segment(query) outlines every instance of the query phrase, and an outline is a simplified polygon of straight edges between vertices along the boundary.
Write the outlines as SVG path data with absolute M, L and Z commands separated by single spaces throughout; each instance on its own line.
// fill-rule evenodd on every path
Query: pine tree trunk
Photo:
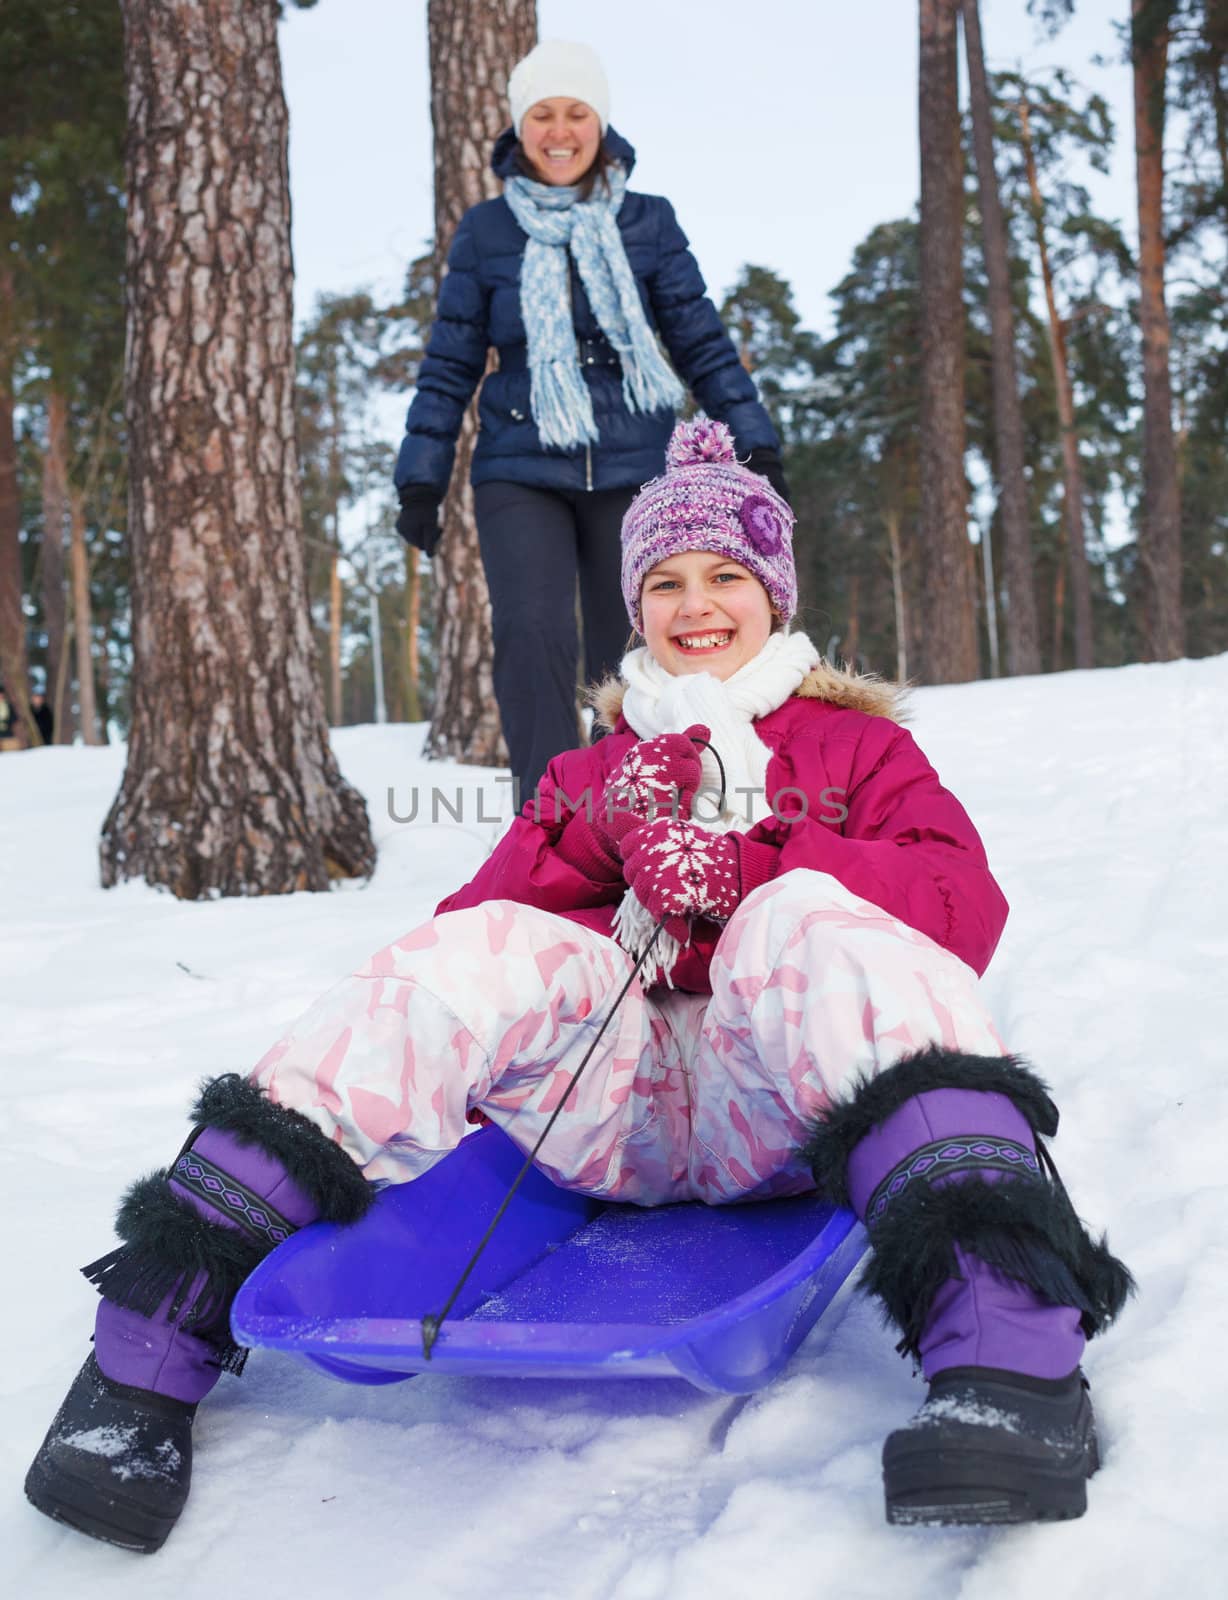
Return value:
M 965 471 L 964 322 L 962 275 L 963 192 L 957 81 L 957 0 L 920 0 L 919 116 L 921 160 L 920 291 L 921 319 L 920 509 L 919 522 L 925 619 L 921 668 L 923 681 L 932 683 L 965 681 L 977 677 L 978 665 L 971 544 L 967 532 Z
M 0 680 L 10 701 L 26 723 L 28 735 L 37 733 L 29 714 L 29 685 L 20 536 L 20 506 L 14 424 L 13 377 L 16 337 L 14 322 L 12 276 L 7 267 L 0 263 Z
M 1064 520 L 1060 530 L 1054 576 L 1053 599 L 1053 625 L 1052 670 L 1062 671 L 1064 656 L 1066 579 L 1068 566 L 1067 553 L 1069 538 L 1067 526 Z
M 101 742 L 98 735 L 92 649 L 92 611 L 89 581 L 89 560 L 86 545 L 86 526 L 84 496 L 78 491 L 70 491 L 70 564 L 77 687 L 78 723 L 85 746 L 96 746 Z
M 899 512 L 894 506 L 889 506 L 885 514 L 891 557 L 893 597 L 893 610 L 896 639 L 896 677 L 899 682 L 906 682 L 908 675 L 908 659 L 906 609 Z
M 67 407 L 63 394 L 52 384 L 47 398 L 47 443 L 43 458 L 42 491 L 43 528 L 40 552 L 41 587 L 46 638 L 47 703 L 53 710 L 56 743 L 71 743 L 70 716 L 70 674 L 63 669 L 67 661 L 66 642 L 66 592 L 64 554 L 67 505 Z
M 1018 381 L 1006 227 L 1001 206 L 995 162 L 989 89 L 984 59 L 978 0 L 962 0 L 965 40 L 991 327 L 991 357 L 999 495 L 998 508 L 1002 531 L 1007 602 L 1005 619 L 1008 672 L 1012 675 L 1039 673 L 1041 666 L 1025 456 L 1025 437 Z
M 1084 516 L 1084 487 L 1065 334 L 1058 308 L 1045 221 L 1045 203 L 1040 187 L 1031 134 L 1029 106 L 1025 98 L 1018 105 L 1023 150 L 1047 312 L 1047 334 L 1052 366 L 1063 462 L 1063 533 L 1074 612 L 1074 667 L 1088 670 L 1094 666 L 1093 633 Z M 1053 668 L 1059 670 L 1062 656 L 1065 580 L 1059 577 L 1056 592 Z
M 536 0 L 428 0 L 428 22 L 434 150 L 436 282 L 440 281 L 455 228 L 468 207 L 500 194 L 501 186 L 489 167 L 490 147 L 509 122 L 505 90 L 510 69 L 536 41 Z M 493 652 L 488 593 L 477 541 L 469 469 L 477 432 L 476 404 L 462 422 L 435 570 L 437 594 L 436 680 L 432 722 L 425 747 L 428 754 L 487 766 L 506 760 L 493 690 Z
M 1202 49 L 1208 92 L 1213 108 L 1215 139 L 1219 170 L 1221 220 L 1228 225 L 1228 96 L 1225 91 L 1224 74 L 1225 61 L 1228 57 L 1228 0 L 1208 0 L 1202 22 Z
M 328 491 L 330 503 L 332 554 L 329 574 L 330 622 L 329 645 L 329 703 L 334 727 L 344 724 L 342 705 L 342 666 L 343 594 L 339 563 L 341 548 L 340 525 L 340 501 L 344 478 L 341 409 L 338 387 L 337 355 L 334 349 L 328 359 L 326 387 L 329 420 L 328 451 Z
M 343 724 L 342 673 L 341 663 L 342 643 L 343 595 L 339 564 L 339 555 L 334 544 L 329 567 L 329 703 L 333 725 L 338 727 Z
M 112 711 L 112 689 L 109 653 L 113 619 L 101 616 L 97 618 L 103 642 L 95 664 L 95 679 L 100 730 L 100 744 L 109 744 L 109 729 Z
M 292 283 L 285 105 L 278 52 L 276 0 L 123 0 L 128 107 L 127 412 L 134 655 L 131 730 L 123 784 L 104 825 L 101 849 L 103 885 L 138 876 L 186 898 L 324 890 L 332 877 L 370 874 L 374 853 L 364 802 L 342 779 L 329 746 L 306 595 L 293 409 Z
M 981 570 L 977 586 L 978 601 L 983 605 L 989 661 L 989 677 L 996 678 L 1001 677 L 1001 663 L 998 622 L 997 585 L 994 568 L 992 536 L 991 525 L 982 529 L 980 538 Z
M 1150 660 L 1175 659 L 1184 653 L 1184 621 L 1181 602 L 1180 496 L 1172 419 L 1169 327 L 1164 294 L 1165 254 L 1163 219 L 1163 147 L 1167 63 L 1172 7 L 1171 0 L 1132 0 L 1136 161 L 1139 226 L 1139 310 L 1142 335 L 1144 394 L 1143 512 L 1139 538 L 1146 648 Z
M 846 660 L 856 668 L 860 652 L 860 575 L 854 572 L 849 579 L 848 620 L 845 632 L 843 652 Z

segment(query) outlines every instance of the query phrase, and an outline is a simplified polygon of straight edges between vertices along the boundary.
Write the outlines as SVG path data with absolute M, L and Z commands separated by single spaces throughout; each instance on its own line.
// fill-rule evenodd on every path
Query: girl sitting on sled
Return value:
M 38 1508 L 93 1535 L 140 1551 L 159 1548 L 187 1497 L 193 1411 L 238 1354 L 229 1342 L 228 1309 L 245 1275 L 289 1233 L 315 1220 L 356 1221 L 379 1182 L 410 1182 L 454 1149 L 479 1111 L 527 1152 L 563 1101 L 537 1162 L 560 1185 L 621 1202 L 725 1204 L 819 1190 L 865 1219 L 872 1253 L 864 1276 L 930 1386 L 922 1408 L 884 1447 L 889 1519 L 945 1523 L 1041 1520 L 1080 1515 L 1098 1458 L 1092 1411 L 1079 1365 L 1086 1339 L 1116 1315 L 1131 1285 L 1127 1270 L 1082 1228 L 1039 1140 L 1056 1132 L 1057 1112 L 1041 1080 L 1005 1050 L 977 988 L 1007 916 L 975 828 L 897 719 L 897 690 L 832 668 L 789 622 L 797 604 L 790 509 L 764 479 L 737 463 L 727 428 L 702 417 L 675 430 L 664 474 L 643 488 L 624 519 L 622 585 L 628 614 L 644 641 L 596 696 L 608 737 L 559 757 L 476 878 L 313 1006 L 245 1079 L 227 1074 L 203 1085 L 187 1144 L 171 1166 L 134 1184 L 118 1211 L 121 1247 L 87 1269 L 101 1290 L 94 1345 L 30 1470 L 26 1492 Z M 653 949 L 574 1089 L 569 1080 L 641 949 Z M 75 1441 L 103 1426 L 125 1447 L 89 1454 Z

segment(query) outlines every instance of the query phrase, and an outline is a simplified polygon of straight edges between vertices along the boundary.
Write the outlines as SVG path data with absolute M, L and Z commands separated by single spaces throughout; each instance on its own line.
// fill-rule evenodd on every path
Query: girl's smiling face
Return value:
M 539 180 L 554 187 L 577 184 L 594 162 L 601 142 L 601 125 L 598 115 L 586 102 L 561 97 L 556 97 L 535 103 L 525 116 L 520 133 L 522 147 Z
M 709 551 L 686 551 L 663 560 L 646 574 L 641 591 L 641 609 L 644 639 L 653 658 L 667 671 L 674 675 L 705 672 L 724 682 L 762 650 L 772 632 L 773 614 L 769 596 L 757 578 L 738 562 Z

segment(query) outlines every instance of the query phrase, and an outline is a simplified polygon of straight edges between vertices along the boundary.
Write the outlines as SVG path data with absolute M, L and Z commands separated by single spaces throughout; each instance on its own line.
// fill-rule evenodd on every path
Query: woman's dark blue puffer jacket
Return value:
M 456 439 L 464 411 L 485 370 L 489 346 L 497 347 L 500 367 L 484 380 L 480 401 L 480 432 L 472 463 L 472 482 L 503 480 L 547 489 L 576 490 L 637 486 L 663 471 L 665 447 L 675 419 L 669 412 L 633 413 L 624 404 L 618 365 L 580 365 L 590 389 L 600 438 L 595 444 L 566 450 L 542 447 L 531 413 L 526 333 L 520 310 L 519 277 L 527 238 L 503 197 L 470 208 L 457 228 L 396 466 L 396 488 L 430 487 L 443 497 L 451 475 Z M 703 410 L 731 426 L 740 456 L 760 447 L 779 452 L 779 439 L 715 310 L 671 205 L 663 198 L 627 192 L 618 216 L 618 227 L 650 324 L 657 329 L 674 367 Z M 601 340 L 601 332 L 572 261 L 570 275 L 576 338 Z M 491 166 L 501 178 L 514 175 L 515 138 L 510 128 L 495 145 Z M 605 151 L 631 171 L 634 149 L 611 129 L 605 137 Z

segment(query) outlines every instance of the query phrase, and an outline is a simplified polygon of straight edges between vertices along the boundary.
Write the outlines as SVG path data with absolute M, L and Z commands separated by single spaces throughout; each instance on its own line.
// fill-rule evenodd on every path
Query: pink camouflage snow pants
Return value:
M 825 874 L 795 870 L 755 890 L 731 918 L 711 960 L 711 997 L 632 986 L 547 1139 L 537 1162 L 559 1185 L 644 1206 L 691 1198 L 712 1203 L 795 1194 L 814 1188 L 811 1175 L 796 1153 L 816 1113 L 858 1073 L 871 1074 L 930 1042 L 981 1054 L 1005 1053 L 968 965 Z M 301 1112 L 350 1154 L 370 1180 L 405 1181 L 421 1175 L 459 1143 L 479 1110 L 529 1152 L 633 965 L 614 940 L 532 907 L 500 900 L 436 918 L 394 942 L 321 998 L 261 1060 L 251 1076 L 276 1102 Z

